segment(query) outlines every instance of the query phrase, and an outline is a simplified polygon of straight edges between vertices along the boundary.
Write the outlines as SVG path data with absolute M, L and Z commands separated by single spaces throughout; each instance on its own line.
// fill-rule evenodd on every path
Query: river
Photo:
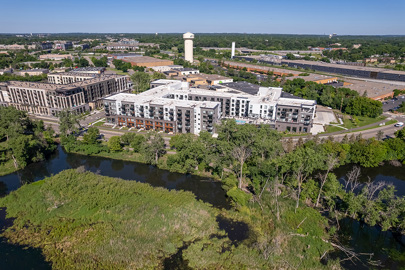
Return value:
M 8 175 L 0 177 L 0 195 L 17 189 L 23 184 L 33 182 L 58 173 L 66 169 L 84 166 L 86 170 L 112 177 L 117 177 L 127 180 L 133 180 L 148 183 L 153 186 L 158 186 L 170 189 L 193 191 L 196 198 L 209 203 L 216 207 L 229 209 L 230 205 L 220 183 L 207 178 L 190 175 L 180 174 L 158 169 L 152 166 L 133 162 L 116 160 L 99 157 L 92 157 L 65 153 L 62 148 L 58 147 L 57 151 L 46 161 L 29 165 L 24 169 Z M 345 219 L 340 222 L 341 229 L 339 233 L 339 240 L 342 245 L 352 248 L 357 253 L 373 253 L 372 260 L 380 264 L 375 268 L 390 269 L 398 269 L 405 264 L 405 238 L 401 239 L 389 232 L 383 232 L 377 227 L 371 227 L 349 219 Z M 28 267 L 21 265 L 20 269 L 50 269 L 50 265 L 45 262 L 40 250 L 8 244 L 4 239 L 0 238 L 0 269 L 12 269 L 7 265 L 14 265 L 29 262 Z M 376 168 L 362 169 L 363 180 L 369 179 L 365 176 L 370 176 L 371 180 L 392 182 L 397 188 L 397 195 L 405 196 L 405 167 L 395 167 L 386 165 Z M 369 269 L 370 265 L 366 264 L 370 256 L 361 254 L 361 262 L 354 263 L 349 260 L 343 262 L 342 267 L 349 269 Z M 339 178 L 343 177 L 352 166 L 343 166 L 334 171 Z M 4 219 L 4 209 L 0 211 L 0 229 L 12 221 Z M 345 258 L 341 253 L 335 252 L 328 257 Z M 239 236 L 235 235 L 235 240 Z

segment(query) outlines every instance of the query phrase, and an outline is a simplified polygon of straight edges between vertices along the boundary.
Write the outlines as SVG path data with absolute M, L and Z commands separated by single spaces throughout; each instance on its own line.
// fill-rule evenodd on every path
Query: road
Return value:
M 394 137 L 394 133 L 403 128 L 396 127 L 392 124 L 375 128 L 364 130 L 360 130 L 372 127 L 379 124 L 379 122 L 367 126 L 361 127 L 347 131 L 342 131 L 326 134 L 320 134 L 318 138 L 327 138 L 331 136 L 336 140 L 340 140 L 346 135 L 351 136 L 353 133 L 356 137 L 359 133 L 366 139 L 376 137 L 379 131 L 383 131 L 384 135 L 384 138 Z M 113 129 L 106 127 L 100 126 L 102 127 L 97 127 L 100 129 L 100 133 L 103 134 L 105 139 L 108 139 L 113 136 L 119 136 L 129 132 L 136 132 L 125 130 Z M 46 125 L 50 126 L 54 129 L 56 133 L 59 133 L 59 126 L 58 119 L 54 117 L 36 116 L 32 116 L 30 117 L 43 120 Z M 95 111 L 85 119 L 80 122 L 82 126 L 87 127 L 91 123 L 95 121 L 104 117 L 104 111 Z M 405 122 L 405 115 L 387 113 L 383 114 L 389 118 L 395 119 L 399 122 Z M 312 137 L 312 135 L 306 136 L 283 137 L 283 141 L 292 138 L 293 141 L 298 141 L 300 138 L 307 139 Z M 169 145 L 170 138 L 173 136 L 165 133 L 162 133 L 164 140 L 165 138 L 166 145 Z M 386 120 L 380 122 L 382 122 L 386 122 Z

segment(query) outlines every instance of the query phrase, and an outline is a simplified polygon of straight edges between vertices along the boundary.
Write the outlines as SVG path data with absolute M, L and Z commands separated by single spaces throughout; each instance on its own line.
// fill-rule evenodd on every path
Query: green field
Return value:
M 12 160 L 9 160 L 5 162 L 0 164 L 0 176 L 6 175 L 14 172 L 18 170 L 18 169 L 15 168 L 14 163 Z
M 280 198 L 280 206 L 283 212 L 281 220 L 277 221 L 267 204 L 273 194 L 264 194 L 263 199 L 265 210 L 254 203 L 238 212 L 231 210 L 220 210 L 196 199 L 193 193 L 152 187 L 147 184 L 102 176 L 78 168 L 64 171 L 54 176 L 21 187 L 0 200 L 0 207 L 7 207 L 7 217 L 15 218 L 13 225 L 1 234 L 12 243 L 41 248 L 46 260 L 52 264 L 52 269 L 164 269 L 165 260 L 177 253 L 179 248 L 184 247 L 174 265 L 177 269 L 227 269 L 278 269 L 287 267 L 286 261 L 295 266 L 300 266 L 306 269 L 330 269 L 332 261 L 323 266 L 319 261 L 324 252 L 331 250 L 331 246 L 321 239 L 328 239 L 326 231 L 327 221 L 317 210 L 303 206 L 295 212 L 294 208 L 295 202 L 289 199 Z M 239 240 L 237 245 L 229 239 L 227 233 L 219 228 L 218 218 L 225 218 L 231 224 L 235 222 L 247 225 L 243 232 L 248 234 L 244 240 Z M 295 255 L 305 251 L 305 257 L 299 258 Z M 265 253 L 269 249 L 275 249 L 274 253 Z
M 362 116 L 358 116 L 354 117 L 356 119 L 357 117 L 357 121 L 352 121 L 348 115 L 344 115 L 344 117 L 343 122 L 344 122 L 343 126 L 346 128 L 350 129 L 364 126 L 376 123 L 382 121 L 387 118 L 385 116 L 381 116 L 374 118 Z

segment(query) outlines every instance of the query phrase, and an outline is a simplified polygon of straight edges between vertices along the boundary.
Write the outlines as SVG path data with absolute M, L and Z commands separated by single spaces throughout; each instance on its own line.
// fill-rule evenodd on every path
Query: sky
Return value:
M 180 33 L 189 31 L 195 33 L 258 33 L 291 34 L 325 34 L 336 33 L 340 35 L 405 35 L 405 0 L 342 0 L 338 1 L 318 0 L 277 0 L 235 0 L 231 1 L 211 0 L 148 0 L 80 0 L 57 1 L 53 0 L 0 0 L 1 13 L 0 18 L 0 33 L 70 33 L 74 32 L 95 33 Z

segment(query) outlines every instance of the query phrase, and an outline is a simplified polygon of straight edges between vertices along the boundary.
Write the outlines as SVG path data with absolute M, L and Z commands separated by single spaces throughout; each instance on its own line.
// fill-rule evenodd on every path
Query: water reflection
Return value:
M 375 269 L 401 269 L 405 264 L 405 240 L 403 236 L 397 236 L 388 231 L 383 231 L 377 226 L 372 227 L 358 221 L 346 218 L 338 222 L 340 223 L 339 240 L 342 245 L 353 249 L 361 260 L 361 262 L 354 260 L 355 264 L 349 260 L 344 260 L 348 258 L 343 254 L 338 252 L 332 255 L 332 257 L 336 256 L 343 260 L 342 263 L 341 264 L 344 268 L 349 269 L 358 270 L 374 268 Z
M 40 249 L 32 248 L 24 246 L 16 245 L 7 242 L 7 239 L 0 237 L 0 269 L 32 269 L 45 270 L 52 269 L 50 264 L 44 260 L 46 259 L 42 254 Z M 0 207 L 0 231 L 1 233 L 4 229 L 12 224 L 12 219 L 5 219 L 5 209 Z
M 1 191 L 1 184 L 6 187 L 8 192 L 16 189 L 25 183 L 33 182 L 58 173 L 66 169 L 84 166 L 86 170 L 106 176 L 117 177 L 127 180 L 134 180 L 151 184 L 153 186 L 158 186 L 170 189 L 185 190 L 193 192 L 197 198 L 221 208 L 229 208 L 230 206 L 225 193 L 222 189 L 220 183 L 204 178 L 191 175 L 180 174 L 158 169 L 153 166 L 127 161 L 115 160 L 99 157 L 93 157 L 67 153 L 59 146 L 57 152 L 46 161 L 39 163 L 31 164 L 24 169 L 12 174 L 0 177 L 0 193 Z
M 392 183 L 395 187 L 397 191 L 395 195 L 401 196 L 405 196 L 405 166 L 396 167 L 388 164 L 378 167 L 370 168 L 361 168 L 361 175 L 359 179 L 360 183 L 364 183 L 369 181 L 369 176 L 372 181 L 380 182 L 384 181 L 388 183 Z M 346 175 L 353 167 L 353 164 L 348 164 L 335 169 L 334 172 L 338 179 L 342 180 Z

